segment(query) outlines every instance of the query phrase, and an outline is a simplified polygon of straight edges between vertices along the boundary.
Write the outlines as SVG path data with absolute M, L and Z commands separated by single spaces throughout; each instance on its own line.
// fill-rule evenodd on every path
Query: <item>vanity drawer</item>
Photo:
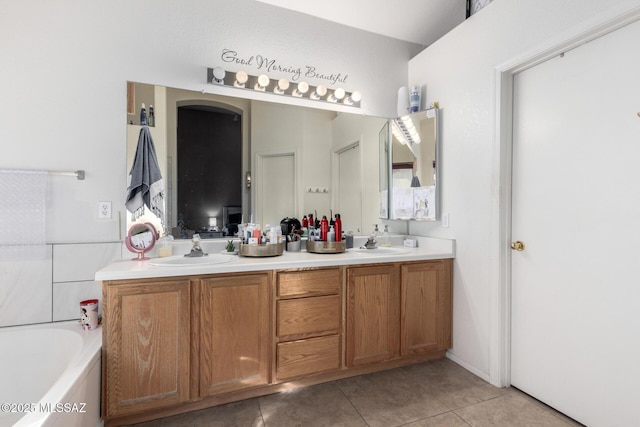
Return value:
M 336 370 L 340 368 L 340 348 L 339 335 L 333 335 L 324 337 L 281 343 L 277 345 L 277 379 L 282 380 L 310 374 L 332 370 Z
M 339 294 L 340 286 L 340 268 L 332 268 L 330 269 L 324 269 L 300 271 L 283 271 L 278 273 L 277 286 L 278 297 L 301 297 L 306 296 Z
M 277 301 L 277 334 L 280 339 L 289 336 L 296 336 L 296 338 L 303 338 L 309 336 L 325 335 L 339 333 L 340 329 L 341 305 L 340 297 L 337 294 L 332 296 L 328 296 L 283 300 Z

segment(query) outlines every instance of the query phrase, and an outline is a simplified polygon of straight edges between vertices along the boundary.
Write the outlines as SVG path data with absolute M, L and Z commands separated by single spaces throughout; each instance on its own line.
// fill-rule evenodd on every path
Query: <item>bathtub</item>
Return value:
M 102 329 L 83 331 L 78 320 L 34 325 L 0 328 L 0 426 L 24 427 L 29 426 L 92 427 L 101 425 L 100 412 L 100 394 Z

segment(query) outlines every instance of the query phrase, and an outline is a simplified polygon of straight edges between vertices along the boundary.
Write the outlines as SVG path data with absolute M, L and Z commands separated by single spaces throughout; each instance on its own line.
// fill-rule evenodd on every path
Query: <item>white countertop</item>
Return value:
M 201 275 L 282 269 L 312 267 L 323 267 L 347 265 L 413 261 L 455 258 L 455 240 L 418 237 L 419 247 L 415 248 L 402 247 L 397 245 L 393 246 L 399 252 L 391 254 L 377 254 L 375 249 L 366 252 L 350 249 L 343 253 L 335 254 L 321 254 L 309 253 L 303 250 L 299 252 L 284 252 L 281 256 L 259 258 L 234 255 L 223 255 L 231 261 L 218 264 L 188 265 L 171 266 L 167 265 L 153 265 L 154 259 L 142 261 L 134 261 L 129 258 L 117 261 L 98 271 L 95 276 L 95 281 L 139 279 L 195 275 Z M 177 256 L 184 256 L 180 252 Z

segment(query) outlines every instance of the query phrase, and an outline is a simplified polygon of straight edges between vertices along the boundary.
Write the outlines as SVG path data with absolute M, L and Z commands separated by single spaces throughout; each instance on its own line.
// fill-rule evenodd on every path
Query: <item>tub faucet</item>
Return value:
M 186 254 L 183 256 L 188 257 L 198 257 L 207 256 L 208 254 L 203 252 L 203 251 L 200 245 L 201 238 L 200 238 L 199 234 L 194 234 L 192 238 L 192 242 L 193 246 L 189 254 Z

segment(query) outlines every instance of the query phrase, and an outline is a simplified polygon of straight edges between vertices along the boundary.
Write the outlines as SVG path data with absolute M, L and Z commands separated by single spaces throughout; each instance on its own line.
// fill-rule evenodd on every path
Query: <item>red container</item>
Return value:
M 327 219 L 324 215 L 320 223 L 320 233 L 321 241 L 327 241 L 327 237 L 329 229 L 329 224 Z
M 335 217 L 335 222 L 334 226 L 335 234 L 335 241 L 339 243 L 342 239 L 342 226 L 340 214 L 336 214 Z

